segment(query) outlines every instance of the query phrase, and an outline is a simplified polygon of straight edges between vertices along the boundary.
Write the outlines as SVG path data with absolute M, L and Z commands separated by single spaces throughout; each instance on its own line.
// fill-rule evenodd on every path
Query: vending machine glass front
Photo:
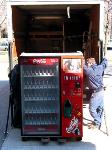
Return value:
M 60 87 L 59 64 L 59 58 L 32 58 L 25 57 L 21 58 L 21 90 L 22 120 L 22 135 L 38 135 L 36 136 L 43 135 L 59 135 L 60 133 Z

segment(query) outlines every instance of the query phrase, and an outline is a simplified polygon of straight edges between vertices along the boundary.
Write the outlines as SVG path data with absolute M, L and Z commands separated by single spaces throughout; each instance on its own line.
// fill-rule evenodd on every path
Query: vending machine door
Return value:
M 21 57 L 20 60 L 21 68 L 20 66 L 21 74 L 21 96 L 22 116 L 22 135 L 30 136 L 33 135 L 37 136 L 48 135 L 60 135 L 60 81 L 59 70 L 60 60 L 58 57 L 54 58 L 44 57 Z
M 82 129 L 83 123 L 82 125 L 83 114 L 82 109 L 83 101 L 83 90 L 82 86 L 83 80 L 82 60 L 82 56 L 64 56 L 62 57 L 61 58 L 61 69 L 61 98 L 62 106 L 61 104 L 62 115 L 61 113 L 62 119 L 62 127 L 61 125 L 62 133 L 62 137 L 82 137 Z

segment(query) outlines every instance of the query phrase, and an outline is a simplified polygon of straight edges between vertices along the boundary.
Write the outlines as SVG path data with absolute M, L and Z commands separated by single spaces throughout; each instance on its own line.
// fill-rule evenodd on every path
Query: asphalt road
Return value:
M 7 117 L 8 106 L 9 100 L 9 86 L 8 71 L 8 56 L 7 52 L 0 52 L 0 149 L 1 147 L 1 146 L 4 141 L 4 135 L 6 123 Z

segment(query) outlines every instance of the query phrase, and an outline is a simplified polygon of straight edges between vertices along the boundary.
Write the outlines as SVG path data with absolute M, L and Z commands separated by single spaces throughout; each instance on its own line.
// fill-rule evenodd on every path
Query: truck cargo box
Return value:
M 92 56 L 96 57 L 97 61 L 99 61 L 99 54 L 100 56 L 99 48 L 97 43 L 100 38 L 100 27 L 101 23 L 100 19 L 101 13 L 101 7 L 100 3 L 96 2 L 92 3 L 87 2 L 85 3 L 80 1 L 80 3 L 73 2 L 68 4 L 63 2 L 62 4 L 58 3 L 53 4 L 53 2 L 49 3 L 44 3 L 40 4 L 35 2 L 31 3 L 32 4 L 25 2 L 23 3 L 18 1 L 18 3 L 14 1 L 10 2 L 8 9 L 11 11 L 12 16 L 8 15 L 11 20 L 12 17 L 12 23 L 10 23 L 9 28 L 13 27 L 12 28 L 12 34 L 13 39 L 12 48 L 12 53 L 13 59 L 18 56 L 23 52 L 44 53 L 49 52 L 47 53 L 71 52 L 82 51 L 85 57 L 86 58 L 90 56 Z M 11 35 L 10 30 L 9 29 L 9 34 Z

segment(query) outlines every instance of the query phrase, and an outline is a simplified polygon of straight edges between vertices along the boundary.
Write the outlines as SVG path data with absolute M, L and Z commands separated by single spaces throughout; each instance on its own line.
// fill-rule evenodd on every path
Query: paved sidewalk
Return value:
M 112 137 L 111 135 L 107 136 L 106 131 L 106 130 L 105 126 L 104 121 L 101 130 L 102 131 L 97 130 L 93 130 L 89 129 L 88 128 L 86 125 L 89 119 L 90 121 L 91 119 L 91 118 L 88 112 L 88 104 L 86 104 L 84 110 L 84 123 L 85 125 L 83 127 L 84 132 L 83 133 L 83 138 L 81 142 L 77 142 L 73 141 L 73 140 L 64 144 L 61 145 L 57 143 L 59 142 L 53 141 L 49 142 L 47 145 L 43 145 L 40 141 L 29 140 L 24 142 L 22 141 L 21 140 L 21 131 L 18 129 L 12 129 L 9 133 L 9 134 L 4 143 L 1 150 L 36 150 L 71 150 L 107 150 L 105 149 L 111 150 L 112 146 L 112 142 L 111 141 Z
M 85 104 L 83 109 L 84 113 L 84 118 L 83 123 L 84 121 L 83 132 L 83 138 L 81 142 L 73 142 L 75 141 L 68 142 L 62 145 L 60 145 L 56 142 L 51 141 L 50 143 L 46 145 L 42 145 L 40 141 L 32 141 L 30 140 L 25 142 L 21 141 L 21 131 L 18 129 L 12 129 L 9 133 L 9 134 L 4 143 L 1 150 L 39 150 L 52 150 L 50 149 L 57 150 L 65 150 L 63 149 L 70 150 L 107 150 L 105 149 L 111 150 L 112 146 L 112 141 L 111 143 L 112 135 L 112 131 L 111 133 L 112 127 L 111 129 L 112 125 L 111 116 L 112 112 L 111 105 L 112 107 L 111 94 L 111 89 L 109 86 L 105 92 L 105 109 L 106 113 L 107 123 L 109 134 L 109 136 L 107 136 L 106 131 L 105 120 L 103 120 L 103 122 L 100 132 L 99 130 L 95 130 L 87 129 L 89 128 L 85 125 L 90 121 L 87 121 L 92 119 L 89 113 L 88 108 L 89 104 Z M 107 84 L 107 80 L 106 78 L 106 82 Z M 109 78 L 108 80 L 110 80 Z

